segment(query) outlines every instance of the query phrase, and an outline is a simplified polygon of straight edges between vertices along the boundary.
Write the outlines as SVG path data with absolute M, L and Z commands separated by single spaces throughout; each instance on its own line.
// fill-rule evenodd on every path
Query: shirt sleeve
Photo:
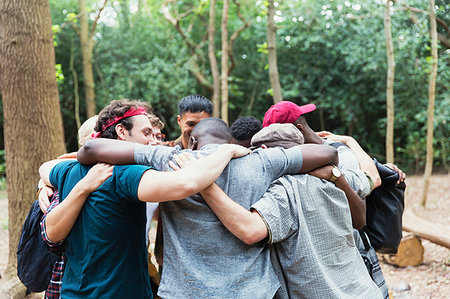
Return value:
M 140 144 L 135 145 L 134 155 L 135 163 L 143 165 L 152 166 L 158 170 L 162 170 L 165 168 L 172 153 L 173 152 L 179 150 L 179 147 L 155 146 L 148 146 Z
M 296 146 L 289 149 L 285 149 L 280 147 L 275 148 L 263 149 L 256 150 L 265 161 L 265 171 L 271 182 L 286 174 L 297 174 L 299 173 L 303 163 L 303 158 L 301 146 Z
M 40 222 L 41 234 L 42 237 L 45 243 L 49 246 L 51 251 L 58 251 L 63 250 L 62 245 L 62 244 L 64 240 L 62 240 L 58 242 L 53 242 L 49 240 L 46 230 L 45 221 L 46 223 L 46 218 L 49 212 L 59 205 L 60 201 L 59 200 L 59 195 L 58 191 L 55 191 L 52 197 L 50 205 L 47 210 L 47 211 L 43 216 Z
M 67 161 L 64 161 L 59 163 L 54 166 L 50 172 L 49 179 L 52 186 L 59 190 L 62 188 L 58 185 L 63 182 L 63 179 L 66 175 L 69 170 L 76 164 L 79 163 L 75 160 L 71 160 Z
M 278 179 L 277 181 L 273 182 L 269 189 L 258 202 L 252 205 L 251 210 L 256 210 L 259 214 L 267 226 L 269 238 L 268 239 L 268 244 L 270 244 L 282 241 L 292 235 L 298 228 L 298 223 L 297 218 L 293 213 L 298 210 L 293 206 L 294 202 L 289 199 L 287 189 Z
M 117 190 L 119 190 L 119 194 L 122 194 L 126 198 L 133 202 L 140 202 L 138 196 L 138 190 L 139 184 L 144 173 L 148 170 L 152 169 L 151 167 L 140 165 L 127 165 L 123 166 L 114 166 L 115 177 L 116 176 L 115 182 Z
M 362 198 L 364 198 L 368 195 L 370 194 L 371 188 L 370 182 L 366 173 L 359 169 L 355 169 L 357 170 L 342 170 L 342 173 L 352 189 Z

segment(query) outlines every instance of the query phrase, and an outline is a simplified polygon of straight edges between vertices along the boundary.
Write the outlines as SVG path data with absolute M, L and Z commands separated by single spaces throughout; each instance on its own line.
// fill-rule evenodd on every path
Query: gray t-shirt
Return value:
M 248 246 L 229 232 L 222 224 L 200 195 L 196 194 L 183 200 L 160 203 L 160 209 L 163 225 L 164 249 L 164 268 L 158 293 L 161 298 L 272 298 L 280 286 L 272 267 L 268 248 L 258 244 Z M 261 198 L 273 181 L 284 174 L 297 174 L 302 166 L 302 156 L 301 147 L 295 147 L 287 150 L 278 148 L 259 150 L 242 158 L 232 160 L 216 182 L 232 199 L 247 209 Z M 140 164 L 151 165 L 161 170 L 167 169 L 167 163 L 173 153 L 180 150 L 176 148 L 137 146 L 135 150 L 135 161 Z M 202 148 L 199 152 L 208 154 L 216 150 L 217 145 L 209 145 Z

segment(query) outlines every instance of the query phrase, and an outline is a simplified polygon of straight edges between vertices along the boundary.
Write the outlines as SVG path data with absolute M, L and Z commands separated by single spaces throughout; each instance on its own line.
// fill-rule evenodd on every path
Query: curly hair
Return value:
M 125 118 L 121 120 L 117 123 L 107 128 L 102 132 L 102 127 L 108 123 L 112 119 L 123 116 L 129 109 L 141 107 L 145 108 L 149 115 L 153 115 L 153 111 L 149 103 L 144 102 L 140 101 L 132 101 L 128 99 L 113 100 L 109 105 L 102 109 L 98 115 L 98 119 L 94 129 L 97 132 L 101 132 L 99 137 L 111 139 L 117 139 L 118 136 L 116 132 L 115 128 L 118 124 L 122 124 L 126 130 L 131 130 L 133 127 L 133 121 L 131 117 Z
M 243 117 L 239 117 L 231 126 L 231 134 L 233 138 L 240 141 L 249 140 L 259 131 L 262 129 L 262 125 L 261 121 L 256 118 L 252 116 L 245 116 Z
M 164 124 L 157 116 L 153 114 L 149 114 L 149 119 L 152 126 L 153 127 L 157 128 L 161 130 L 164 128 Z

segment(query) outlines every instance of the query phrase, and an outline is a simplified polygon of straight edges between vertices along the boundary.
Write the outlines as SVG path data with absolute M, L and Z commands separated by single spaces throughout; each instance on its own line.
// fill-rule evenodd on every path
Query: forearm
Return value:
M 134 155 L 134 150 L 135 144 L 133 143 L 119 140 L 109 139 L 101 139 L 90 140 L 85 143 L 79 150 L 77 156 L 78 161 L 81 163 L 90 165 L 99 162 L 103 162 L 111 164 L 135 164 Z
M 349 204 L 351 215 L 353 227 L 357 229 L 360 229 L 365 226 L 366 222 L 366 205 L 365 200 L 360 197 L 351 187 L 346 180 L 344 176 L 340 176 L 334 183 L 340 189 L 344 192 L 347 198 Z
M 310 144 L 306 144 L 301 146 L 302 147 L 303 163 L 301 168 L 300 173 L 305 173 L 309 171 L 329 164 L 334 165 L 338 165 L 339 161 L 337 150 L 331 146 L 325 145 Z
M 144 175 L 140 182 L 138 190 L 138 196 L 141 201 L 148 201 L 155 202 L 179 200 L 199 192 L 209 186 L 217 179 L 233 156 L 234 152 L 230 148 L 224 147 L 220 147 L 217 151 L 207 157 L 203 158 L 191 163 L 179 171 L 173 172 L 167 172 L 147 171 Z
M 45 221 L 46 230 L 48 238 L 51 242 L 58 242 L 66 238 L 78 217 L 87 197 L 88 197 L 92 190 L 88 190 L 83 187 L 83 181 L 79 181 L 75 186 L 64 201 L 63 201 L 47 214 Z
M 374 188 L 375 188 L 381 185 L 381 180 L 377 169 L 372 158 L 364 151 L 356 140 L 352 137 L 348 137 L 345 141 L 345 144 L 350 148 L 357 158 L 360 166 L 360 169 L 365 172 L 371 177 L 374 184 Z
M 207 203 L 226 228 L 234 235 L 242 241 L 250 245 L 265 239 L 268 235 L 267 227 L 261 217 L 257 212 L 251 212 L 235 202 L 226 195 L 216 184 L 213 184 L 201 192 L 201 194 Z
M 53 160 L 46 162 L 40 166 L 39 171 L 40 176 L 45 185 L 55 187 L 51 185 L 49 177 L 50 177 L 50 173 L 53 167 L 59 163 L 69 160 L 71 159 L 55 159 L 57 160 Z

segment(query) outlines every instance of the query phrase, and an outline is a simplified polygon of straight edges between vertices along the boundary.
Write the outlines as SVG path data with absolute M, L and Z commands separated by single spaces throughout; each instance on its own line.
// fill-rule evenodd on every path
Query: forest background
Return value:
M 385 5 L 382 1 L 355 1 L 290 0 L 274 3 L 276 34 L 277 60 L 282 98 L 299 104 L 316 103 L 319 111 L 309 116 L 313 128 L 330 130 L 336 133 L 353 135 L 377 159 L 385 162 L 386 108 L 386 42 L 383 21 Z M 113 99 L 128 98 L 149 101 L 166 125 L 165 131 L 171 140 L 180 135 L 176 122 L 177 104 L 182 97 L 196 93 L 212 98 L 213 81 L 208 51 L 209 1 L 161 1 L 149 0 L 89 1 L 85 4 L 90 30 L 95 22 L 96 26 L 92 34 L 92 62 L 96 113 Z M 427 0 L 393 1 L 391 9 L 392 35 L 396 63 L 394 85 L 395 115 L 394 144 L 395 162 L 408 173 L 422 173 L 425 164 L 428 87 L 428 77 L 431 70 L 431 61 L 428 6 Z M 227 78 L 229 98 L 228 107 L 228 120 L 230 124 L 239 116 L 252 115 L 260 119 L 273 102 L 273 92 L 269 78 L 267 35 L 267 2 L 259 0 L 243 0 L 229 3 L 228 28 L 230 36 L 248 23 L 233 42 L 231 54 L 233 67 Z M 56 68 L 66 147 L 70 152 L 77 149 L 77 118 L 81 123 L 87 118 L 85 90 L 88 86 L 83 73 L 82 50 L 80 39 L 80 9 L 78 0 L 49 0 L 55 41 Z M 450 21 L 448 1 L 436 0 L 436 10 L 438 34 L 445 39 L 438 41 L 439 59 L 436 92 L 434 128 L 434 171 L 448 172 L 450 84 L 448 28 Z M 222 55 L 220 27 L 222 18 L 222 1 L 217 1 L 215 11 L 215 57 L 220 61 Z M 166 13 L 178 20 L 177 24 L 169 22 Z M 2 135 L 0 147 L 4 148 Z
M 418 214 L 433 222 L 439 217 L 424 208 L 433 164 L 434 172 L 448 173 L 450 81 L 449 58 L 450 50 L 450 4 L 443 0 L 397 0 L 393 1 L 291 0 L 280 1 L 268 0 L 198 0 L 194 1 L 172 0 L 2 0 L 0 4 L 0 160 L 0 192 L 8 185 L 8 219 L 0 218 L 0 229 L 8 229 L 9 239 L 8 268 L 1 276 L 6 277 L 15 273 L 17 244 L 23 222 L 36 193 L 37 171 L 40 164 L 66 151 L 78 150 L 76 130 L 84 120 L 98 112 L 113 99 L 128 98 L 149 101 L 166 125 L 165 132 L 171 140 L 180 135 L 176 119 L 178 101 L 186 95 L 197 93 L 211 98 L 215 107 L 214 114 L 231 124 L 238 116 L 253 115 L 262 120 L 264 112 L 275 102 L 284 99 L 300 104 L 315 103 L 319 109 L 308 116 L 313 129 L 353 135 L 377 160 L 394 162 L 409 174 L 421 174 L 425 167 L 423 197 Z M 432 187 L 430 193 L 432 198 L 431 209 L 444 215 L 442 219 L 448 219 L 446 192 L 435 193 L 440 188 Z M 411 191 L 416 187 L 418 180 L 412 180 Z M 413 201 L 419 195 L 414 191 Z

